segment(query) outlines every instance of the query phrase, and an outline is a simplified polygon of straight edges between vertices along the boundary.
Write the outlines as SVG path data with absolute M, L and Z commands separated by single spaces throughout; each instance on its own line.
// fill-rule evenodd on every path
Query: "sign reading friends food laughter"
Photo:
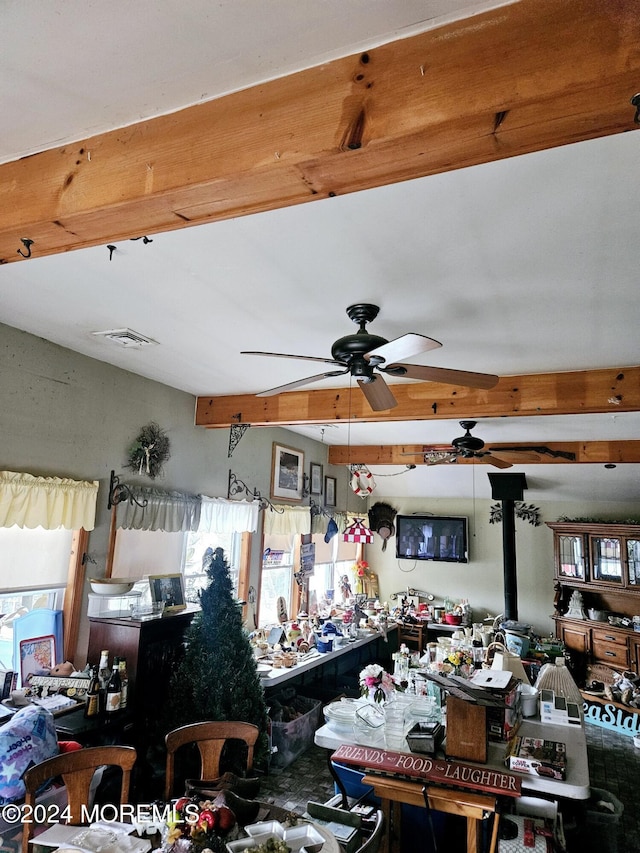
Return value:
M 389 775 L 399 775 L 433 783 L 459 787 L 506 796 L 518 797 L 521 793 L 521 779 L 513 774 L 485 767 L 435 758 L 430 756 L 395 752 L 362 746 L 342 745 L 332 756 L 332 761 L 353 765 L 371 772 Z

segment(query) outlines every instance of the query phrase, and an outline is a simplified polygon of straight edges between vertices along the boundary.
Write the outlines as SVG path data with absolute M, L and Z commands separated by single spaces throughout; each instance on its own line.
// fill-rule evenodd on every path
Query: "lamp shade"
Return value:
M 363 519 L 357 518 L 346 528 L 343 534 L 343 540 L 346 542 L 350 542 L 364 544 L 371 544 L 374 540 L 374 534 L 369 528 L 365 526 Z

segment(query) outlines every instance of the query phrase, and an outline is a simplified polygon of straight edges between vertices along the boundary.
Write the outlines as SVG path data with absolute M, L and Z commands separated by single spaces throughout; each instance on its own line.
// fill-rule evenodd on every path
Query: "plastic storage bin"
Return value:
M 88 593 L 88 617 L 115 618 L 130 617 L 134 608 L 138 608 L 140 604 L 140 592 L 132 592 L 121 595 L 103 595 L 92 593 Z
M 592 787 L 590 797 L 587 803 L 585 836 L 589 839 L 590 849 L 596 850 L 600 853 L 618 853 L 618 833 L 620 820 L 624 809 L 623 804 L 611 793 L 603 789 Z
M 296 758 L 310 747 L 313 743 L 314 734 L 320 722 L 321 704 L 319 700 L 312 699 L 297 695 L 290 703 L 300 712 L 300 716 L 288 722 L 271 721 L 271 739 L 272 747 L 271 766 L 276 769 L 288 767 Z

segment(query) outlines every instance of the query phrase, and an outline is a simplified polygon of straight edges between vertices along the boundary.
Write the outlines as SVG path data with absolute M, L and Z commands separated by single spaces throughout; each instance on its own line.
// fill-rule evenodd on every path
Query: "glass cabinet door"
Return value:
M 628 539 L 626 543 L 627 547 L 628 577 L 628 581 L 629 585 L 636 585 L 640 584 L 640 540 Z
M 558 576 L 564 578 L 568 578 L 585 581 L 585 565 L 584 542 L 582 535 L 567 535 L 561 534 L 557 536 L 558 558 Z
M 622 558 L 621 539 L 616 537 L 592 536 L 591 541 L 592 567 L 593 580 L 608 583 L 622 584 L 623 580 L 622 571 Z

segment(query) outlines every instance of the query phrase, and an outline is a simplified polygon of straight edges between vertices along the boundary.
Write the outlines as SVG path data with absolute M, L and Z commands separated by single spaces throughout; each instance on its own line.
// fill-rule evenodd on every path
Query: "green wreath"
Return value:
M 146 475 L 153 479 L 161 473 L 163 464 L 170 458 L 170 441 L 164 430 L 155 422 L 151 422 L 141 430 L 128 452 L 128 461 L 126 467 L 130 468 L 139 475 Z

